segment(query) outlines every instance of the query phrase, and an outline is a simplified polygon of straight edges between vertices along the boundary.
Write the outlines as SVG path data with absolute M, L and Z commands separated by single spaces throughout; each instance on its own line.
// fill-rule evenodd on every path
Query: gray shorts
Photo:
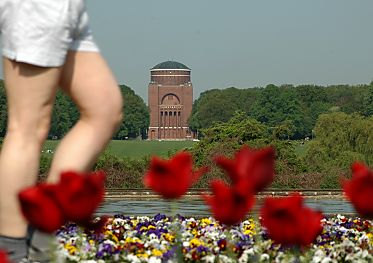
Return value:
M 93 39 L 89 25 L 89 21 L 85 6 L 84 0 L 0 0 L 0 30 L 2 35 L 3 55 L 9 59 L 44 67 L 57 67 L 63 65 L 67 54 L 68 50 L 99 52 L 98 48 Z

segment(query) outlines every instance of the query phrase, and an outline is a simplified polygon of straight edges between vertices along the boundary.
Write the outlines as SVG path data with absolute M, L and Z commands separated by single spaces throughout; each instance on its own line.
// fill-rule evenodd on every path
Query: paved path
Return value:
M 269 189 L 262 192 L 257 193 L 257 198 L 263 198 L 267 196 L 275 196 L 273 197 L 287 196 L 293 192 L 298 192 L 306 198 L 311 198 L 334 199 L 343 199 L 344 197 L 343 192 L 338 189 L 287 189 L 283 190 L 273 189 Z M 105 194 L 105 200 L 110 200 L 133 199 L 160 199 L 161 197 L 155 193 L 150 190 L 142 189 L 125 189 L 127 190 L 119 189 L 109 189 Z M 212 194 L 208 189 L 192 189 L 186 193 L 185 198 L 198 198 L 202 194 Z

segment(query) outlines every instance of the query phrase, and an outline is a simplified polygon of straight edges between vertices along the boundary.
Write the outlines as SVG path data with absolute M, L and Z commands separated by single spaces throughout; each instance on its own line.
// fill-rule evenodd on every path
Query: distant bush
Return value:
M 125 188 L 129 189 L 134 188 L 144 188 L 142 180 L 143 176 L 148 168 L 149 162 L 149 157 L 145 157 L 138 159 L 134 159 L 126 157 L 124 158 L 119 158 L 106 151 L 99 159 L 94 167 L 94 170 L 104 170 L 107 176 L 106 185 L 107 188 Z
M 106 185 L 107 188 L 143 188 L 142 178 L 148 166 L 149 158 L 145 157 L 140 159 L 124 158 L 120 158 L 114 155 L 109 152 L 105 152 L 98 160 L 94 166 L 93 170 L 104 170 L 107 176 Z M 38 181 L 40 182 L 45 181 L 52 162 L 53 155 L 42 154 L 40 161 L 39 174 Z

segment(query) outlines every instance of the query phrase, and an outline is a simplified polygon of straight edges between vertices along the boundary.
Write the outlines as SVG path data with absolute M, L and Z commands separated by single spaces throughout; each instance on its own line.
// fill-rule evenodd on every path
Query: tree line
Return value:
M 191 116 L 189 120 L 191 127 L 202 134 L 201 141 L 189 149 L 193 154 L 196 166 L 208 165 L 213 168 L 206 178 L 196 187 L 206 187 L 210 177 L 223 177 L 218 167 L 213 167 L 213 158 L 217 155 L 231 156 L 243 143 L 255 148 L 274 145 L 276 149 L 276 179 L 272 187 L 289 188 L 339 188 L 341 175 L 349 176 L 350 164 L 355 161 L 361 161 L 373 167 L 373 94 L 373 82 L 365 85 L 349 85 L 327 86 L 303 85 L 297 86 L 285 85 L 281 86 L 269 85 L 264 88 L 239 89 L 233 88 L 204 91 L 194 103 Z M 121 84 L 120 88 L 124 98 L 124 120 L 114 139 L 135 138 L 141 136 L 145 138 L 149 123 L 149 111 L 143 100 L 129 87 Z M 149 161 L 148 157 L 138 160 L 121 160 L 117 157 L 104 154 L 96 165 L 97 169 L 101 168 L 108 172 L 113 187 L 142 187 L 141 175 L 145 170 Z M 60 91 L 57 95 L 51 123 L 50 138 L 61 138 L 79 118 L 79 113 L 73 102 Z M 5 135 L 7 110 L 5 91 L 3 83 L 0 79 L 0 138 Z M 301 144 L 305 153 L 299 154 L 300 139 L 310 136 L 310 141 L 305 145 Z M 44 173 L 48 166 L 46 165 L 40 173 Z M 119 184 L 118 177 L 123 179 Z
M 149 124 L 149 110 L 142 98 L 136 94 L 131 88 L 125 85 L 119 85 L 124 100 L 123 111 L 125 117 L 118 131 L 114 136 L 113 139 L 118 139 L 145 138 Z M 49 139 L 61 139 L 67 132 L 76 122 L 79 118 L 79 113 L 78 109 L 70 98 L 60 91 L 58 91 L 56 95 L 55 105 L 53 110 L 49 135 Z M 7 106 L 4 82 L 0 79 L 0 137 L 4 137 L 6 132 L 7 112 Z
M 221 90 L 214 89 L 203 92 L 193 104 L 192 114 L 189 120 L 190 127 L 194 130 L 199 130 L 208 128 L 218 123 L 222 123 L 226 122 L 233 117 L 234 113 L 238 110 L 244 111 L 247 116 L 252 118 L 275 129 L 279 136 L 285 137 L 291 139 L 300 139 L 313 136 L 312 131 L 320 114 L 340 111 L 348 114 L 357 113 L 364 117 L 373 115 L 373 82 L 369 84 L 359 85 L 335 85 L 331 86 L 301 85 L 298 86 L 288 85 L 277 86 L 272 84 L 268 85 L 264 88 L 258 88 L 238 89 L 233 87 Z
M 237 111 L 229 121 L 217 123 L 203 130 L 204 135 L 202 139 L 190 149 L 194 157 L 197 166 L 207 166 L 212 167 L 207 177 L 214 178 L 219 177 L 224 178 L 222 171 L 214 163 L 214 158 L 219 155 L 232 156 L 244 144 L 254 149 L 272 145 L 276 150 L 276 177 L 272 186 L 277 188 L 339 188 L 342 177 L 351 177 L 350 165 L 357 160 L 373 168 L 373 116 L 365 117 L 357 113 L 331 112 L 318 115 L 314 129 L 314 138 L 305 144 L 298 140 L 290 140 L 280 136 L 274 131 L 279 128 L 281 124 L 275 127 L 264 124 L 246 115 L 246 113 Z
M 355 85 L 335 85 L 331 86 L 301 85 L 297 86 L 289 85 L 278 86 L 271 84 L 263 88 L 256 88 L 238 89 L 233 87 L 224 89 L 214 89 L 203 92 L 194 102 L 189 122 L 190 127 L 203 136 L 203 130 L 216 124 L 228 122 L 234 115 L 235 111 L 242 111 L 249 117 L 268 126 L 277 137 L 289 139 L 302 139 L 306 137 L 312 138 L 316 122 L 320 114 L 333 112 L 356 113 L 365 117 L 373 115 L 373 82 L 369 84 Z M 113 139 L 119 139 L 146 138 L 149 124 L 149 110 L 142 98 L 136 94 L 131 88 L 125 85 L 119 85 L 124 99 L 123 113 L 125 117 L 123 122 Z M 79 118 L 79 111 L 71 100 L 61 92 L 58 91 L 52 117 L 49 138 L 62 138 Z M 4 83 L 0 79 L 0 137 L 4 136 L 6 131 L 7 109 Z

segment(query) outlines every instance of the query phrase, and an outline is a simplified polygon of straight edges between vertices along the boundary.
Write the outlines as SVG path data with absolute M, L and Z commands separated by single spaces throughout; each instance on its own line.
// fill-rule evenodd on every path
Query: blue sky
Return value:
M 236 87 L 240 88 L 261 87 L 271 83 L 278 85 L 285 84 L 318 84 L 322 85 L 341 84 L 359 84 L 368 83 L 373 80 L 373 1 L 369 0 L 259 0 L 255 1 L 247 0 L 190 0 L 186 1 L 168 0 L 153 1 L 149 0 L 88 0 L 87 4 L 95 37 L 103 53 L 116 76 L 119 83 L 128 85 L 147 102 L 147 87 L 150 77 L 150 68 L 159 63 L 168 60 L 173 60 L 183 63 L 192 69 L 192 82 L 194 86 L 194 98 L 197 99 L 201 91 L 216 88 Z

